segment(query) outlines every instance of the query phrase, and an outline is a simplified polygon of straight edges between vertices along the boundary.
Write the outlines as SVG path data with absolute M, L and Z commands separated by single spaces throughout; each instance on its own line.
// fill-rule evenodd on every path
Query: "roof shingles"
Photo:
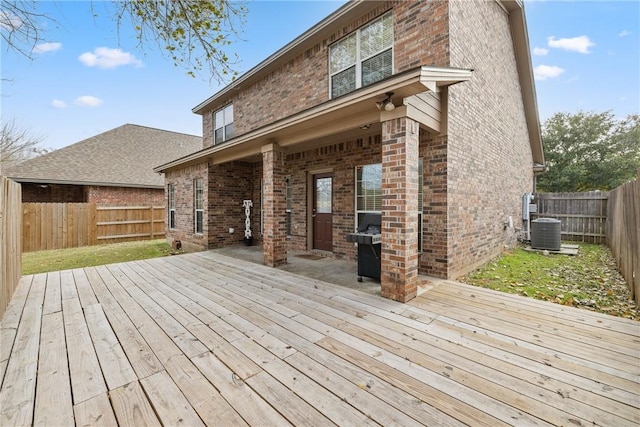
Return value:
M 8 170 L 6 175 L 18 182 L 44 182 L 91 185 L 145 187 L 163 188 L 164 176 L 153 171 L 154 167 L 203 149 L 201 137 L 130 124 L 126 124 L 55 151 L 24 162 Z

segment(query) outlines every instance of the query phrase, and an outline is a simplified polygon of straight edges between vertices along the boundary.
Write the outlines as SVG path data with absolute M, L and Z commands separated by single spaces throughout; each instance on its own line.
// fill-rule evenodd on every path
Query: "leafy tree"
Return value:
M 0 174 L 8 168 L 13 166 L 21 162 L 45 153 L 49 150 L 40 148 L 41 138 L 34 136 L 27 130 L 20 127 L 13 120 L 3 123 L 0 129 Z
M 155 45 L 177 65 L 185 67 L 189 75 L 193 76 L 205 66 L 209 68 L 211 78 L 220 82 L 234 77 L 238 74 L 234 67 L 238 62 L 230 59 L 225 50 L 239 35 L 238 27 L 242 27 L 247 10 L 241 2 L 225 0 L 132 0 L 124 1 L 112 0 L 103 4 L 116 23 L 118 30 L 130 25 L 137 37 L 139 49 Z M 0 27 L 3 40 L 9 50 L 13 50 L 29 58 L 37 44 L 45 41 L 47 25 L 56 20 L 38 12 L 38 1 L 12 0 L 1 0 Z M 92 2 L 92 11 L 96 16 L 97 10 Z
M 599 113 L 581 111 L 575 114 L 557 113 L 546 121 L 542 129 L 547 171 L 537 181 L 538 191 L 563 192 L 601 190 L 609 190 L 635 178 L 640 167 L 640 115 L 633 114 L 621 120 L 616 120 L 610 111 Z

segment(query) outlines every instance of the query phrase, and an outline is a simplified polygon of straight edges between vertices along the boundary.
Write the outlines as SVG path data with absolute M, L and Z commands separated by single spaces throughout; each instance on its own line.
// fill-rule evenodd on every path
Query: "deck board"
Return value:
M 67 359 L 67 352 L 64 331 L 64 323 L 61 310 L 53 313 L 43 315 L 42 329 L 38 363 L 38 374 L 36 390 L 36 397 L 34 415 L 34 425 L 45 426 L 69 426 L 74 425 L 73 406 L 70 387 L 60 387 L 60 385 L 69 383 L 70 374 Z
M 443 280 L 409 304 L 401 304 L 369 294 L 209 252 L 176 256 L 23 277 L 0 325 L 1 425 L 8 425 L 298 425 L 604 425 L 631 426 L 640 424 L 640 323 Z
M 46 274 L 34 276 L 23 309 L 6 369 L 5 375 L 0 393 L 0 426 L 21 425 L 29 425 L 33 423 L 33 411 L 35 400 L 35 393 L 38 358 L 42 320 L 42 312 L 46 283 Z

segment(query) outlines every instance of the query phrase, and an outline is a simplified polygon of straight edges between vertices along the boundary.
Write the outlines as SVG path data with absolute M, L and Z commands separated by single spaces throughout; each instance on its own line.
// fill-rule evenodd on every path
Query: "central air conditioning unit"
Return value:
M 561 247 L 561 221 L 553 218 L 540 218 L 531 222 L 531 247 L 534 249 L 543 249 L 547 250 L 560 251 Z

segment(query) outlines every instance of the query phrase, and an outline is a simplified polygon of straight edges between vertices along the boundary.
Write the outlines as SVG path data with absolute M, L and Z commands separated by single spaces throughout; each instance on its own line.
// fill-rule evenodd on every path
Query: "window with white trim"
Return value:
M 357 230 L 359 222 L 362 221 L 367 213 L 374 213 L 381 214 L 382 184 L 382 163 L 375 164 L 356 166 L 356 201 L 355 230 Z M 423 200 L 423 159 L 419 158 L 418 177 L 418 251 L 422 252 L 422 241 L 423 231 L 422 222 Z
M 203 183 L 201 178 L 194 179 L 194 232 L 197 234 L 202 234 L 203 232 L 204 203 L 204 194 Z
M 221 143 L 230 139 L 233 137 L 233 123 L 234 119 L 233 110 L 233 104 L 230 104 L 225 107 L 219 110 L 214 113 L 214 145 Z
M 175 229 L 176 225 L 175 190 L 175 184 L 168 184 L 167 190 L 168 198 L 168 225 L 169 229 Z
M 292 207 L 291 194 L 291 176 L 289 175 L 285 177 L 286 183 L 286 230 L 287 236 L 291 236 L 291 216 L 292 212 L 291 205 Z
M 393 71 L 393 14 L 389 12 L 381 17 L 330 46 L 329 51 L 329 70 L 331 99 L 340 96 L 362 87 L 369 85 L 392 75 Z

